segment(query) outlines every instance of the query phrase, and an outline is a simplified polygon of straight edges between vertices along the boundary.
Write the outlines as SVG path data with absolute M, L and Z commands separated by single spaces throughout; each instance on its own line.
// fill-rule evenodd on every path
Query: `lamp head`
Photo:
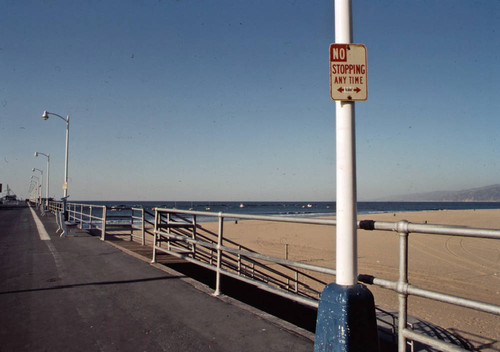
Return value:
M 34 155 L 36 157 L 38 157 L 38 152 L 35 152 Z
M 32 168 L 32 172 L 36 171 L 35 170 L 35 168 Z
M 42 115 L 42 119 L 47 120 L 49 117 L 47 111 L 44 111 Z

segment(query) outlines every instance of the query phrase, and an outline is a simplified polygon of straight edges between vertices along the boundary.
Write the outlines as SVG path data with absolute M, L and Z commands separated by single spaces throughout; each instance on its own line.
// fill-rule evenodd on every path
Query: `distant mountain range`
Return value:
M 459 202 L 500 202 L 500 183 L 495 185 L 487 186 L 483 187 L 457 191 L 438 191 L 406 195 L 402 195 L 390 197 L 383 200 L 398 201 L 439 201 L 444 202 L 448 201 Z

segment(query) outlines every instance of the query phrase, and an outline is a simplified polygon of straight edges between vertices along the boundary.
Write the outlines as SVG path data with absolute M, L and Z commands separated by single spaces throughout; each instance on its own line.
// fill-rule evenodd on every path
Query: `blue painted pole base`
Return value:
M 357 284 L 352 286 L 343 286 L 332 283 L 327 285 L 321 294 L 318 308 L 314 350 L 316 352 L 330 352 L 334 351 L 357 352 L 379 351 L 374 299 L 372 294 L 367 287 L 361 284 Z

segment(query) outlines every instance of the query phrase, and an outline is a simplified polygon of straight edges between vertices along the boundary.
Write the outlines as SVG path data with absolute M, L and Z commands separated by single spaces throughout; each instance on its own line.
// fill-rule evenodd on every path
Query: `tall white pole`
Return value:
M 63 212 L 64 222 L 68 221 L 68 215 L 66 207 L 67 202 L 68 186 L 68 162 L 69 140 L 69 115 L 67 115 L 66 122 L 66 140 L 65 161 L 65 173 L 63 195 Z M 65 233 L 65 230 L 61 235 L 62 237 Z
M 49 205 L 49 187 L 50 181 L 49 183 L 50 167 L 50 154 L 47 154 L 47 172 L 46 189 L 46 205 L 47 209 Z
M 49 194 L 50 174 L 50 154 L 46 154 L 41 152 L 36 152 L 35 151 L 34 156 L 37 157 L 40 155 L 46 156 L 47 160 L 46 180 L 46 199 L 45 204 L 48 209 L 49 201 Z
M 64 173 L 63 196 L 63 206 L 64 220 L 67 221 L 66 203 L 67 199 L 68 177 L 68 161 L 69 139 L 69 115 L 67 115 L 66 119 L 60 115 L 54 113 L 50 113 L 45 110 L 42 115 L 42 119 L 47 120 L 49 117 L 49 115 L 54 115 L 66 122 L 66 136 L 65 159 L 65 169 Z
M 37 203 L 41 206 L 42 204 L 42 196 L 43 178 L 43 170 L 36 168 L 32 168 L 33 173 L 34 172 L 36 171 L 40 172 L 40 181 L 37 187 L 38 191 L 38 198 L 39 198 Z
M 364 285 L 357 283 L 357 223 L 355 129 L 355 108 L 354 101 L 339 101 L 335 98 L 336 102 L 336 178 L 337 186 L 336 215 L 337 219 L 336 250 L 336 283 L 327 284 L 319 299 L 314 352 L 349 351 L 378 351 L 377 325 L 373 295 Z M 345 46 L 345 50 L 351 50 L 352 39 L 351 0 L 335 0 L 335 41 L 338 46 Z M 330 73 L 334 73 L 332 65 Z
M 66 124 L 66 140 L 65 159 L 65 178 L 64 176 L 65 185 L 63 194 L 64 192 L 64 197 L 67 197 L 68 179 L 68 160 L 69 140 L 69 115 L 67 115 Z
M 336 284 L 346 286 L 351 286 L 357 284 L 357 229 L 356 222 L 357 218 L 356 189 L 355 136 L 355 109 L 354 102 L 346 101 L 336 101 L 336 180 L 337 184 L 336 191 L 337 195 L 336 206 L 337 229 L 336 244 Z M 352 43 L 351 0 L 335 0 L 335 42 L 339 44 L 347 44 Z
M 41 178 L 39 186 L 39 205 L 42 206 L 42 196 L 43 180 L 43 172 L 41 172 Z
M 31 179 L 30 198 L 34 200 L 36 196 L 35 194 L 37 187 L 37 181 L 33 181 L 33 179 Z
M 33 194 L 34 192 L 35 200 L 38 197 L 39 193 L 39 178 L 37 176 L 33 175 L 31 176 L 31 180 L 35 179 L 35 188 Z M 38 203 L 38 200 L 35 202 Z

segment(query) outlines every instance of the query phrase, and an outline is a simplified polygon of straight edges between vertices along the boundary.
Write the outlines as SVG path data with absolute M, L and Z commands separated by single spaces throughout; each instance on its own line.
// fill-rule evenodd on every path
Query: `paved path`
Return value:
M 41 217 L 38 226 L 29 208 L 16 209 L 0 209 L 0 351 L 214 351 L 312 351 L 313 343 L 308 339 L 262 318 L 258 315 L 198 290 L 177 276 L 169 274 L 126 254 L 96 237 L 85 235 L 62 238 L 55 234 L 56 228 L 53 216 Z

